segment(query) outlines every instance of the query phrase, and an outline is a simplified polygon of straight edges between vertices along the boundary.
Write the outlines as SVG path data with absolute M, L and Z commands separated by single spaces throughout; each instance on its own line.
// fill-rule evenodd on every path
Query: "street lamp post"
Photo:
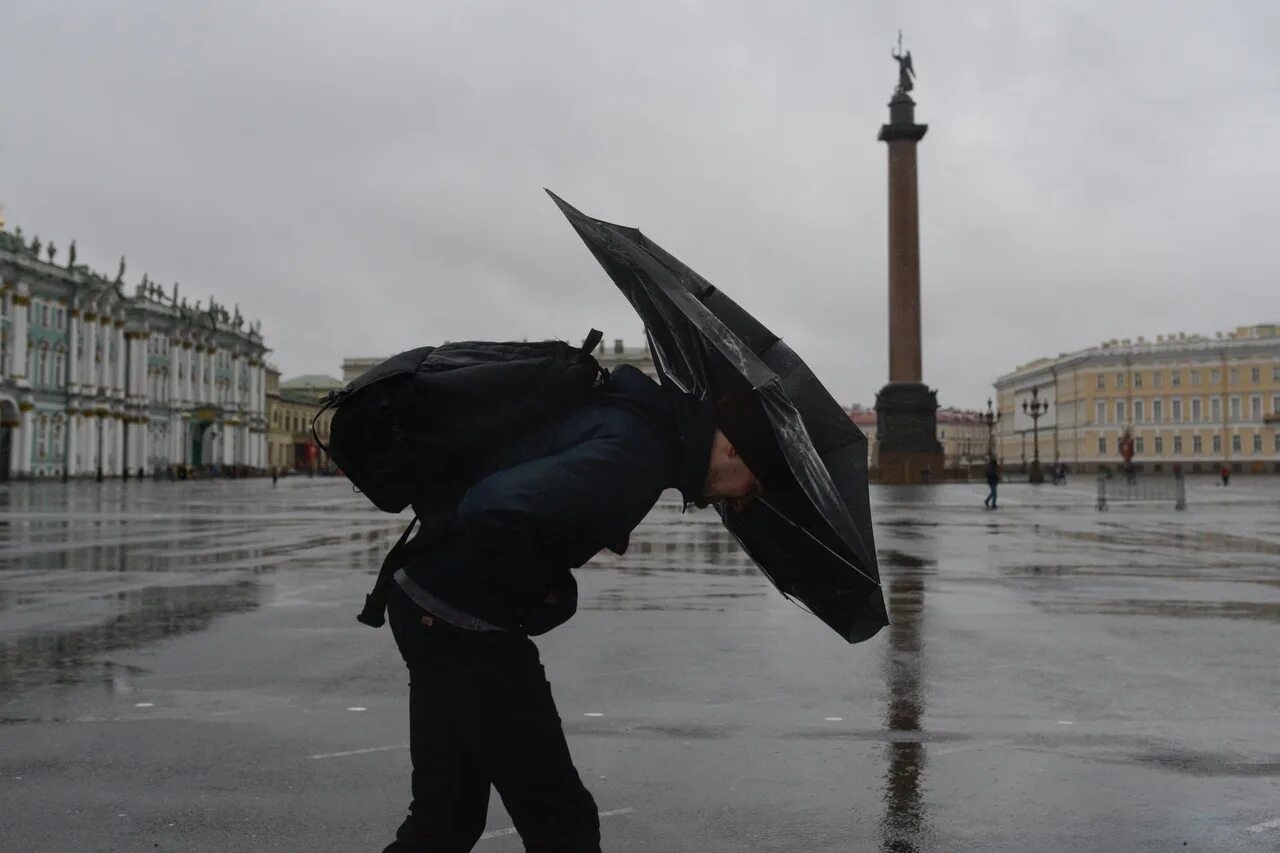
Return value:
M 1031 390 L 1032 395 L 1030 402 L 1024 400 L 1022 404 L 1023 411 L 1033 419 L 1033 459 L 1029 474 L 1029 482 L 1039 484 L 1045 482 L 1038 455 L 1038 420 L 1046 413 L 1049 406 L 1049 401 L 1039 399 L 1038 392 L 1038 386 L 1033 386 Z
M 988 457 L 990 458 L 995 456 L 994 445 L 994 426 L 999 420 L 999 415 L 993 411 L 993 403 L 990 397 L 987 402 L 987 411 L 982 415 L 982 419 L 985 423 L 988 431 L 988 445 L 987 449 Z

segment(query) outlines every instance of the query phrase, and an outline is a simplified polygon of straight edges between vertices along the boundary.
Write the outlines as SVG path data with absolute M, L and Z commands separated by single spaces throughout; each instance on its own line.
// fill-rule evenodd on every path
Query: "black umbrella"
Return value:
M 714 399 L 749 389 L 772 430 L 788 469 L 782 487 L 774 486 L 739 512 L 718 508 L 725 525 L 768 578 L 787 596 L 799 601 L 851 643 L 869 638 L 888 622 L 877 566 L 868 500 L 866 438 L 791 348 L 706 280 L 636 230 L 590 218 L 548 191 L 592 252 L 644 321 L 653 357 L 662 378 L 687 392 Z

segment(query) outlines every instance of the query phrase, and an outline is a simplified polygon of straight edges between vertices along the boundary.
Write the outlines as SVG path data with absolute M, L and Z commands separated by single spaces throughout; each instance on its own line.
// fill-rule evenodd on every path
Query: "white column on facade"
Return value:
M 137 425 L 138 441 L 138 454 L 135 468 L 141 468 L 145 472 L 149 472 L 150 467 L 149 463 L 150 443 L 150 424 L 148 420 L 144 420 Z
M 182 421 L 176 413 L 170 415 L 167 444 L 168 464 L 173 465 L 180 464 L 178 437 L 180 433 Z
M 204 370 L 206 359 L 206 355 L 202 345 L 197 344 L 193 350 L 195 369 L 195 376 L 193 382 L 193 400 L 202 406 L 207 403 L 207 399 L 204 389 Z
M 170 409 L 178 408 L 179 393 L 178 388 L 180 357 L 179 359 L 180 349 L 171 339 L 169 343 L 168 386 L 168 402 Z
M 205 399 L 203 377 L 204 353 L 202 345 L 198 343 L 193 346 L 191 353 L 192 365 L 194 369 L 195 377 L 192 382 L 192 403 L 196 406 L 204 405 Z
M 81 319 L 81 324 L 83 339 L 83 346 L 80 355 L 80 363 L 78 374 L 81 393 L 92 393 L 93 377 L 93 356 L 95 344 L 95 336 L 96 322 L 91 312 L 86 312 Z
M 71 306 L 68 311 L 68 328 L 67 351 L 69 377 L 68 375 L 69 391 L 74 392 L 79 381 L 80 372 L 78 360 L 81 356 L 80 349 L 77 345 L 78 331 L 80 326 L 79 309 Z
M 124 449 L 127 436 L 127 421 L 119 416 L 111 418 L 114 453 L 114 457 L 112 461 L 112 474 L 119 477 L 123 472 L 125 461 Z
M 30 298 L 26 284 L 19 283 L 17 292 L 13 299 L 13 312 L 11 328 L 13 338 L 11 375 L 16 378 L 25 376 L 25 383 L 29 388 L 31 377 L 26 377 L 27 365 L 28 333 L 27 314 Z M 25 468 L 20 470 L 29 470 Z
M 94 412 L 90 411 L 84 414 L 84 432 L 83 437 L 84 451 L 82 455 L 85 473 L 95 473 L 97 464 L 97 445 L 96 436 L 98 416 Z
M 122 397 L 125 393 L 125 389 L 127 348 L 123 325 L 121 322 L 116 322 L 113 331 L 113 337 L 115 345 L 115 358 L 113 363 L 112 386 L 114 391 Z
M 230 358 L 230 373 L 227 408 L 231 409 L 235 409 L 239 400 L 238 391 L 238 375 L 242 361 L 241 353 L 232 351 Z
M 77 473 L 76 462 L 76 455 L 78 451 L 77 432 L 78 413 L 68 411 L 65 424 L 66 436 L 66 457 L 64 461 L 65 469 L 69 476 Z
M 34 444 L 34 435 L 36 424 L 34 408 L 29 404 L 20 404 L 20 413 L 21 424 L 11 451 L 16 457 L 13 469 L 17 475 L 24 476 L 31 473 Z
M 95 314 L 86 320 L 86 367 L 84 383 L 87 387 L 86 393 L 93 395 L 97 394 L 99 384 L 98 377 L 98 366 L 96 362 L 96 354 L 101 337 L 100 332 L 101 327 Z

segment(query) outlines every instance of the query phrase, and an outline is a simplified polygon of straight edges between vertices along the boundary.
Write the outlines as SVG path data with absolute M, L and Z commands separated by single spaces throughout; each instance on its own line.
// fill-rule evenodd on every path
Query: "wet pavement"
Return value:
M 742 556 L 710 511 L 681 515 L 675 504 L 662 502 L 635 534 L 626 557 L 604 555 L 578 572 L 583 606 L 573 621 L 538 640 L 577 764 L 599 805 L 607 851 L 1272 851 L 1280 845 L 1280 479 L 1237 478 L 1224 490 L 1208 479 L 1191 479 L 1185 513 L 1166 502 L 1093 509 L 1093 483 L 1003 487 L 999 512 L 985 512 L 981 485 L 872 489 L 877 541 L 893 626 L 853 647 L 777 593 Z M 287 479 L 280 482 L 0 484 L 0 850 L 31 851 L 381 850 L 402 816 L 408 793 L 406 676 L 388 631 L 365 628 L 353 620 L 384 553 L 401 527 L 336 480 Z M 496 796 L 481 853 L 522 850 Z

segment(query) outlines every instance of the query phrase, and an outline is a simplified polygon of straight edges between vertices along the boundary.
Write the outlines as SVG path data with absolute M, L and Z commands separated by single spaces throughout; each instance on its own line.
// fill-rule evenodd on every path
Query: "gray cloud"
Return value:
M 931 126 L 920 150 L 926 378 L 947 405 L 979 406 L 993 377 L 1022 361 L 1118 336 L 1221 329 L 1280 318 L 1276 288 L 1280 117 L 1280 25 L 1270 3 L 1111 2 L 847 4 L 841 3 L 273 2 L 10 3 L 0 73 L 8 83 L 0 136 L 0 198 L 11 224 L 61 244 L 78 237 L 81 258 L 109 272 L 124 251 L 134 278 L 144 271 L 203 300 L 209 292 L 259 318 L 284 373 L 337 372 L 342 356 L 380 353 L 446 338 L 579 337 L 592 325 L 639 343 L 641 325 L 540 189 L 548 185 L 591 214 L 640 227 L 784 335 L 843 401 L 871 402 L 886 376 L 885 150 L 875 139 L 897 72 L 888 51 L 900 25 L 916 58 L 918 118 Z

